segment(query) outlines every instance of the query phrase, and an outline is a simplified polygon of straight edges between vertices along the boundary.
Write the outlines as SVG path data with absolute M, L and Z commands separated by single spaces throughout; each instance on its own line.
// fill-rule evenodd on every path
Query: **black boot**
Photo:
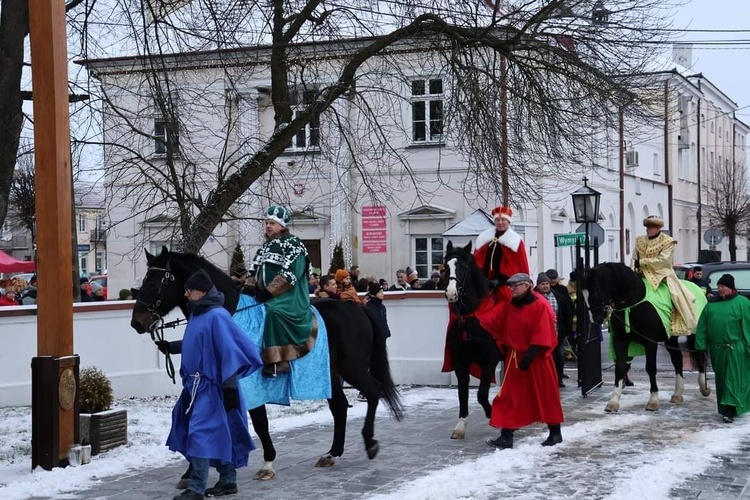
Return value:
M 722 411 L 723 419 L 723 423 L 733 423 L 734 419 L 736 415 L 736 407 L 727 405 L 723 405 Z
M 548 424 L 549 431 L 549 435 L 547 439 L 542 442 L 542 446 L 553 446 L 562 442 L 563 440 L 561 433 L 560 424 L 554 425 Z
M 495 447 L 499 449 L 513 449 L 513 437 L 514 429 L 503 429 L 500 436 L 495 439 L 488 439 L 484 442 L 490 446 Z

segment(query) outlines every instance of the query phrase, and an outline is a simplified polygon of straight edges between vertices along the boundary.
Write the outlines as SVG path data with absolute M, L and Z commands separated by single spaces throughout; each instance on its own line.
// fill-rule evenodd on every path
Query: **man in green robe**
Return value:
M 696 332 L 696 349 L 709 351 L 715 375 L 718 410 L 726 423 L 732 423 L 735 417 L 750 411 L 750 300 L 737 293 L 733 276 L 725 273 L 718 281 L 718 290 L 719 300 L 708 303 L 700 317 Z
M 291 213 L 285 208 L 274 204 L 267 211 L 265 222 L 265 235 L 266 241 L 254 257 L 250 273 L 254 278 L 257 289 L 255 297 L 257 301 L 265 303 L 266 311 L 263 346 L 261 352 L 261 357 L 265 365 L 263 371 L 265 375 L 272 376 L 289 371 L 289 362 L 306 354 L 312 349 L 317 333 L 317 325 L 311 310 L 308 287 L 310 262 L 307 250 L 299 238 L 290 234 L 287 227 L 291 220 Z

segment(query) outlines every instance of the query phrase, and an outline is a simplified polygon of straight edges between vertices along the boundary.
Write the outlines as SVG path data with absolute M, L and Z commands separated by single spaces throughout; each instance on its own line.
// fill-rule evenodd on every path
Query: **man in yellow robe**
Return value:
M 650 216 L 644 219 L 643 223 L 646 228 L 646 235 L 637 237 L 634 254 L 631 263 L 631 268 L 643 275 L 650 286 L 656 290 L 662 281 L 666 282 L 674 308 L 671 320 L 671 335 L 683 335 L 694 332 L 697 324 L 694 305 L 695 299 L 689 290 L 681 283 L 673 269 L 674 250 L 677 243 L 675 239 L 665 234 L 661 230 L 664 225 L 664 220 L 656 216 Z

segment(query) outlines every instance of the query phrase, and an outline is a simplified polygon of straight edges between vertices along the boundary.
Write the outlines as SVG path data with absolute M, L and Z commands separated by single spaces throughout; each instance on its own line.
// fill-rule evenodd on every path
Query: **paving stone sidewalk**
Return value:
M 474 400 L 476 394 L 471 390 L 471 412 L 466 440 L 449 440 L 457 415 L 457 407 L 446 409 L 444 405 L 427 403 L 408 409 L 407 418 L 402 423 L 380 416 L 376 423 L 376 438 L 380 440 L 381 452 L 375 460 L 367 460 L 360 435 L 361 418 L 350 419 L 345 454 L 332 469 L 320 469 L 313 467 L 317 457 L 329 450 L 333 425 L 309 426 L 274 435 L 278 456 L 275 464 L 277 479 L 266 482 L 252 481 L 252 475 L 261 464 L 261 451 L 252 452 L 250 466 L 239 471 L 239 493 L 226 498 L 242 500 L 327 498 L 332 500 L 364 498 L 374 494 L 387 494 L 429 473 L 496 452 L 484 444 L 485 438 L 497 436 L 497 430 L 490 428 Z M 669 499 L 707 499 L 716 500 L 750 498 L 750 435 L 746 435 L 736 452 L 720 457 L 718 464 L 671 489 Z M 596 442 L 568 448 L 554 459 L 581 463 L 581 472 L 560 480 L 553 498 L 604 498 L 611 490 L 612 476 L 620 466 L 611 456 L 612 449 Z M 113 500 L 170 499 L 179 492 L 174 486 L 185 466 L 179 464 L 103 479 L 102 484 L 92 489 L 74 493 L 66 498 Z M 662 409 L 653 416 L 663 424 L 678 421 L 704 423 L 713 419 L 719 428 L 714 396 L 702 399 L 698 393 L 695 373 L 686 374 L 686 401 L 684 405 L 670 405 L 667 400 L 674 384 L 670 366 L 659 360 Z M 582 398 L 575 382 L 576 372 L 570 368 L 567 386 L 561 390 L 566 419 L 563 429 L 581 422 L 592 422 L 607 417 L 603 410 L 611 392 L 612 370 L 604 371 L 603 378 L 607 386 L 596 390 L 586 398 Z M 645 453 L 680 439 L 681 428 L 664 431 L 655 426 L 620 431 L 614 436 L 603 436 L 601 440 L 618 439 L 628 444 L 621 449 L 623 464 L 638 463 L 638 451 Z M 646 400 L 625 390 L 623 402 L 629 397 L 629 405 L 620 412 L 642 415 Z M 647 376 L 636 363 L 631 375 L 642 394 L 648 386 Z M 518 440 L 544 433 L 542 425 L 517 432 Z M 556 481 L 553 473 L 543 474 L 536 481 Z M 208 484 L 217 480 L 213 470 Z M 42 495 L 33 498 L 39 500 L 50 498 Z M 683 432 L 692 432 L 688 426 Z

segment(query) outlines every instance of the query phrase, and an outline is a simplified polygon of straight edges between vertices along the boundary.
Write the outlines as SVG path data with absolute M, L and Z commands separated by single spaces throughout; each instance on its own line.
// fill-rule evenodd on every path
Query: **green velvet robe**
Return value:
M 700 317 L 696 332 L 696 349 L 703 350 L 708 349 L 715 374 L 717 401 L 720 413 L 724 405 L 736 406 L 737 416 L 750 411 L 750 300 L 739 294 L 729 299 L 708 303 Z
M 268 288 L 275 296 L 266 302 L 266 316 L 264 330 L 264 342 L 260 353 L 264 363 L 276 363 L 280 361 L 288 361 L 301 357 L 312 349 L 317 331 L 310 305 L 308 279 L 310 262 L 306 248 L 300 239 L 289 234 L 285 234 L 280 237 L 267 241 L 258 251 L 253 261 L 252 271 L 258 286 Z

